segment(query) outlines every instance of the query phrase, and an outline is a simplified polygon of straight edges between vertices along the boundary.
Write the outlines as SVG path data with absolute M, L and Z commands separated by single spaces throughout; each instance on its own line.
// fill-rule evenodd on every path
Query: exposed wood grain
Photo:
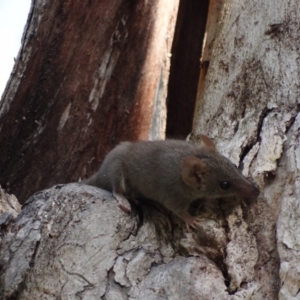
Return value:
M 86 177 L 96 170 L 107 151 L 120 141 L 164 137 L 166 113 L 165 106 L 166 90 L 169 68 L 169 55 L 175 23 L 178 1 L 157 0 L 149 2 L 144 0 L 128 1 L 111 0 L 95 1 L 39 1 L 34 1 L 23 38 L 23 44 L 12 75 L 0 105 L 0 142 L 1 146 L 0 169 L 0 181 L 3 187 L 15 194 L 23 202 L 34 192 L 57 183 L 76 181 L 81 177 Z

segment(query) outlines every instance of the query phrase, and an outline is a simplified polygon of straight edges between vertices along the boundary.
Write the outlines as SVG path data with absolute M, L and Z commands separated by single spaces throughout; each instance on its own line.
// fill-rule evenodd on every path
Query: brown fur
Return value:
M 234 196 L 256 197 L 259 193 L 257 186 L 251 181 L 244 177 L 230 161 L 215 150 L 214 142 L 206 136 L 202 136 L 203 145 L 197 145 L 190 142 L 174 140 L 124 142 L 115 147 L 106 157 L 98 172 L 84 183 L 112 191 L 122 209 L 129 212 L 130 206 L 126 198 L 139 198 L 143 197 L 157 201 L 181 218 L 190 226 L 195 227 L 200 217 L 192 217 L 188 212 L 188 208 L 193 201 L 200 198 L 216 198 Z

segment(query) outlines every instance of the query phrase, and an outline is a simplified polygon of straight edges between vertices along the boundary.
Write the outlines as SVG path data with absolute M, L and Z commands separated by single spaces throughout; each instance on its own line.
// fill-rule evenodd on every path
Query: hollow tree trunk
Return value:
M 166 113 L 165 109 L 166 87 L 168 77 L 170 52 L 175 24 L 178 1 L 156 0 L 150 2 L 143 0 L 125 1 L 113 0 L 91 1 L 38 1 L 33 2 L 15 67 L 0 104 L 0 142 L 1 146 L 0 165 L 0 184 L 7 190 L 16 194 L 22 203 L 34 192 L 58 183 L 71 182 L 90 175 L 97 169 L 107 151 L 122 140 L 132 140 L 164 137 Z
M 167 115 L 166 138 L 184 139 L 191 133 L 193 120 L 193 116 L 196 98 L 198 81 L 200 68 L 200 58 L 204 40 L 208 6 L 210 1 L 206 0 L 186 0 L 180 1 L 172 48 L 172 53 L 168 88 Z
M 201 87 L 205 76 L 204 91 L 200 90 L 194 119 L 193 140 L 200 132 L 215 138 L 219 151 L 226 155 L 242 169 L 245 175 L 252 175 L 261 188 L 261 194 L 256 203 L 251 204 L 234 202 L 230 199 L 213 201 L 200 210 L 204 220 L 195 231 L 188 232 L 178 219 L 160 207 L 141 204 L 133 207 L 131 216 L 118 209 L 110 193 L 93 187 L 78 184 L 60 185 L 36 194 L 24 205 L 21 213 L 14 222 L 4 222 L 0 251 L 1 264 L 0 283 L 0 296 L 13 299 L 77 299 L 190 299 L 298 299 L 300 287 L 299 249 L 299 176 L 298 172 L 299 148 L 298 83 L 299 79 L 298 46 L 298 35 L 300 4 L 295 0 L 284 2 L 277 0 L 258 2 L 242 0 L 234 0 L 225 2 L 220 29 L 217 36 L 207 75 L 201 76 Z

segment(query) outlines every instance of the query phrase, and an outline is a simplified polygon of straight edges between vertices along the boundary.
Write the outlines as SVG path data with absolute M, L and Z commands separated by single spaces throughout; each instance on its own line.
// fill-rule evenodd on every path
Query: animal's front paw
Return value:
M 113 192 L 113 196 L 117 201 L 118 203 L 118 207 L 124 211 L 125 212 L 129 214 L 131 211 L 131 207 L 129 201 L 121 194 L 119 194 L 115 192 Z
M 198 216 L 193 216 L 188 213 L 189 212 L 185 212 L 181 214 L 181 218 L 183 219 L 186 224 L 188 231 L 191 228 L 196 229 L 199 224 L 202 220 L 202 217 Z

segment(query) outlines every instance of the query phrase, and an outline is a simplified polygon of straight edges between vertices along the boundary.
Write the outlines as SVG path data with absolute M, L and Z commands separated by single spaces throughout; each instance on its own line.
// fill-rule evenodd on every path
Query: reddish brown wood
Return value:
M 200 61 L 203 42 L 205 34 L 209 0 L 200 1 L 198 0 L 185 0 L 180 2 L 176 27 L 172 49 L 172 53 L 170 75 L 168 90 L 168 108 L 166 133 L 167 137 L 185 138 L 192 131 L 192 124 L 198 85 L 200 68 Z
M 43 7 L 39 1 L 33 2 L 34 8 L 29 18 L 22 51 L 0 105 L 0 143 L 1 147 L 0 164 L 0 184 L 15 195 L 23 202 L 34 192 L 58 183 L 77 181 L 79 177 L 86 177 L 96 170 L 107 151 L 122 140 L 134 140 L 148 137 L 151 126 L 155 94 L 160 81 L 161 69 L 167 69 L 165 58 L 167 51 L 164 32 L 171 34 L 176 12 L 176 0 L 164 10 L 168 2 L 161 0 L 148 1 L 144 0 L 125 1 L 113 0 L 91 1 L 72 1 L 48 0 Z M 157 21 L 162 19 L 166 25 L 161 31 L 160 35 L 155 36 Z M 153 49 L 155 37 L 158 51 L 165 47 L 161 54 Z

